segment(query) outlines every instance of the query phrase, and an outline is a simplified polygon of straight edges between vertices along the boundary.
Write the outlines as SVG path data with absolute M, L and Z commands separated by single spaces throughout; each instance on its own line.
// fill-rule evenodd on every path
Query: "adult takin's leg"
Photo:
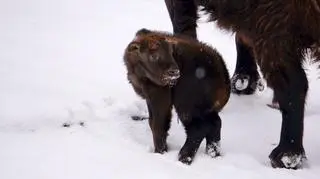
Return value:
M 261 58 L 260 68 L 263 74 L 266 79 L 269 86 L 274 89 L 274 94 L 279 103 L 280 110 L 282 114 L 282 123 L 280 141 L 277 147 L 273 150 L 269 156 L 273 167 L 288 168 L 295 169 L 300 168 L 305 158 L 305 152 L 303 146 L 304 111 L 305 101 L 308 88 L 308 81 L 305 72 L 302 67 L 302 54 L 294 43 L 294 38 L 289 38 L 285 40 L 278 39 L 275 41 L 261 43 L 262 45 L 257 47 Z
M 256 85 L 261 85 L 259 82 L 260 77 L 257 68 L 255 60 L 253 56 L 251 48 L 244 42 L 245 36 L 236 34 L 237 59 L 237 63 L 235 71 L 231 81 L 232 85 L 232 92 L 238 94 L 253 94 L 258 86 Z M 192 0 L 165 0 L 166 6 L 169 14 L 173 29 L 174 34 L 180 34 L 188 36 L 197 39 L 197 35 L 196 30 L 197 25 L 196 22 L 198 18 L 197 13 L 197 4 Z
M 169 89 L 160 87 L 159 89 L 153 89 L 153 94 L 147 99 L 147 103 L 149 116 L 149 125 L 152 131 L 154 147 L 154 152 L 163 154 L 161 153 L 167 152 L 168 149 L 166 140 L 168 135 L 168 131 L 170 127 L 171 118 L 172 114 L 171 111 L 172 109 L 170 92 Z
M 253 55 L 253 51 L 249 44 L 251 39 L 249 39 L 245 35 L 238 33 L 237 33 L 235 37 L 237 55 L 237 59 L 235 71 L 231 80 L 232 90 L 233 93 L 240 94 L 247 94 L 245 95 L 253 94 L 257 88 L 257 85 L 263 85 L 259 83 L 260 81 L 260 76 L 257 69 L 256 61 Z
M 194 1 L 195 0 L 165 0 L 166 5 L 170 18 L 173 28 L 173 30 L 174 34 L 178 34 L 185 35 L 192 38 L 197 39 L 196 26 L 197 28 L 196 20 L 197 22 L 197 6 Z

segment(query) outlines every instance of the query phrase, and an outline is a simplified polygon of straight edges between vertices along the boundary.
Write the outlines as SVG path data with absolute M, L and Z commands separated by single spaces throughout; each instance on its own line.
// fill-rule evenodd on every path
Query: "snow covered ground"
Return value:
M 310 84 L 310 89 L 306 112 L 304 143 L 309 165 L 301 170 L 274 169 L 270 167 L 268 156 L 270 152 L 277 144 L 280 132 L 281 115 L 278 111 L 265 107 L 272 97 L 269 89 L 251 96 L 240 96 L 232 95 L 230 101 L 221 114 L 223 122 L 222 135 L 222 143 L 223 157 L 212 159 L 204 153 L 204 142 L 197 154 L 194 162 L 190 167 L 177 162 L 177 154 L 185 139 L 185 135 L 182 126 L 174 116 L 168 140 L 170 152 L 162 155 L 152 153 L 152 136 L 146 121 L 133 121 L 128 117 L 133 114 L 146 114 L 146 108 L 143 101 L 136 96 L 126 80 L 126 72 L 122 60 L 123 50 L 138 29 L 144 27 L 157 30 L 171 31 L 171 24 L 163 1 L 149 0 L 120 0 L 116 1 L 96 0 L 57 0 L 53 1 L 43 0 L 13 0 L 0 2 L 0 179 L 73 179 L 138 178 L 142 179 L 173 178 L 206 178 L 229 179 L 239 178 L 248 179 L 266 179 L 270 178 L 285 179 L 300 179 L 319 178 L 320 174 L 320 110 L 320 93 L 320 82 L 316 80 L 318 72 L 311 66 L 307 66 Z M 214 24 L 199 22 L 198 34 L 200 39 L 213 45 L 224 57 L 230 73 L 234 70 L 236 56 L 233 35 L 216 29 Z M 71 124 L 69 128 L 62 127 L 63 123 Z

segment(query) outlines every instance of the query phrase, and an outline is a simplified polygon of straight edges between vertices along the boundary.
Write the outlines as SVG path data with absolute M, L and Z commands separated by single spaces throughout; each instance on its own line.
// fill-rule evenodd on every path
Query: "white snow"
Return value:
M 213 145 L 208 145 L 206 149 L 208 151 L 206 151 L 208 155 L 214 158 L 215 157 L 219 156 L 221 153 L 221 148 L 220 141 L 216 143 L 211 144 Z
M 204 142 L 198 151 L 192 166 L 187 166 L 177 161 L 177 155 L 185 140 L 183 128 L 174 114 L 168 140 L 169 152 L 163 155 L 152 153 L 152 138 L 147 121 L 132 121 L 129 115 L 138 114 L 146 115 L 146 107 L 143 101 L 136 96 L 126 79 L 126 71 L 122 60 L 123 50 L 134 37 L 134 33 L 142 27 L 157 30 L 172 31 L 171 25 L 164 1 L 148 0 L 119 0 L 115 1 L 97 0 L 88 1 L 84 0 L 12 0 L 0 2 L 0 179 L 91 179 L 132 178 L 147 179 L 182 178 L 253 179 L 302 179 L 319 178 L 320 174 L 320 111 L 320 102 L 318 74 L 314 66 L 307 66 L 310 84 L 305 117 L 304 145 L 308 159 L 308 166 L 301 170 L 272 169 L 267 156 L 278 143 L 280 132 L 281 114 L 265 105 L 271 101 L 272 93 L 268 88 L 251 96 L 240 96 L 232 95 L 229 102 L 221 114 L 222 122 L 222 133 L 221 148 L 223 156 L 214 159 L 205 154 Z M 198 29 L 199 38 L 215 47 L 222 55 L 227 63 L 230 74 L 233 74 L 236 58 L 234 36 L 216 28 L 213 23 L 204 23 L 202 18 Z M 62 127 L 63 123 L 71 124 L 69 128 Z
M 249 77 L 246 78 L 242 79 L 240 79 L 236 80 L 235 87 L 237 90 L 241 91 L 247 88 L 249 84 Z
M 289 168 L 294 168 L 292 167 L 300 166 L 301 162 L 299 161 L 304 160 L 302 155 L 296 155 L 290 156 L 284 155 L 281 160 L 286 167 Z M 302 163 L 304 163 L 303 161 Z

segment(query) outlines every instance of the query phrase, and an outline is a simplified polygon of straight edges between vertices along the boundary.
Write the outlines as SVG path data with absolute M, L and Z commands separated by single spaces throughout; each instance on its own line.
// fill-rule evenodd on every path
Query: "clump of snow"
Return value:
M 221 146 L 220 142 L 216 142 L 216 143 L 209 144 L 206 149 L 207 154 L 213 158 L 217 156 L 221 155 Z
M 237 90 L 241 91 L 247 88 L 249 84 L 249 78 L 248 76 L 244 76 L 244 78 L 240 78 L 236 80 L 235 87 Z
M 206 75 L 206 70 L 202 67 L 198 67 L 195 72 L 195 76 L 199 79 L 203 79 Z
M 285 167 L 290 168 L 300 167 L 302 164 L 303 160 L 303 156 L 301 155 L 296 154 L 292 156 L 284 155 L 281 159 L 281 160 L 285 166 Z

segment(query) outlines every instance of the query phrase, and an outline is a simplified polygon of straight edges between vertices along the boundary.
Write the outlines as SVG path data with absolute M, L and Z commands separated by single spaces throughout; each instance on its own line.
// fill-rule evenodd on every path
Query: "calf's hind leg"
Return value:
M 210 156 L 215 157 L 220 155 L 220 144 L 221 120 L 217 112 L 212 111 L 200 117 L 192 117 L 191 121 L 184 121 L 185 131 L 186 129 L 187 138 L 184 145 L 179 153 L 179 161 L 180 161 L 186 164 L 191 164 L 198 149 L 201 143 L 204 138 L 206 139 L 206 151 Z
M 221 154 L 220 144 L 221 136 L 221 119 L 218 114 L 217 112 L 213 111 L 206 116 L 207 133 L 205 139 L 206 137 L 206 152 L 209 156 L 213 157 L 220 156 Z
M 184 125 L 187 137 L 185 142 L 179 153 L 179 155 L 178 160 L 186 164 L 191 164 L 193 161 L 195 155 L 203 139 L 205 138 L 206 134 L 206 129 L 207 127 L 203 118 L 197 117 L 193 117 L 188 121 L 182 121 Z

